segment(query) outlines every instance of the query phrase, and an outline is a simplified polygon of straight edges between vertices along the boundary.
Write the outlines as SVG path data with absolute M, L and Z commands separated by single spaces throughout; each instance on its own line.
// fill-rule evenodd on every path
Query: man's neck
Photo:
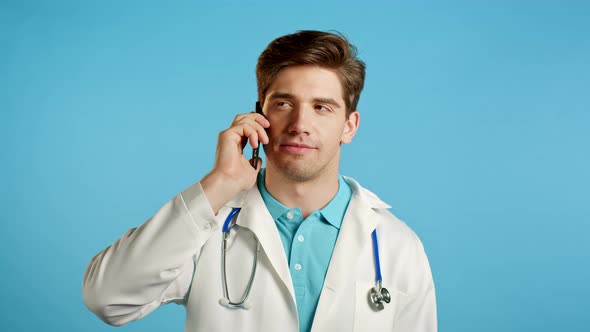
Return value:
M 306 181 L 298 181 L 290 179 L 284 176 L 279 172 L 275 171 L 271 168 L 267 168 L 265 178 L 265 185 L 267 190 L 273 197 L 284 205 L 289 208 L 300 208 L 304 219 L 316 210 L 319 210 L 326 206 L 335 196 L 339 189 L 338 171 L 336 170 L 322 175 Z

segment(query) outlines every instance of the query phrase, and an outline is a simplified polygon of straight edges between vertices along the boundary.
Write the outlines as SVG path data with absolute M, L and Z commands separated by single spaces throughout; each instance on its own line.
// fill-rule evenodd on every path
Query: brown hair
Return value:
M 269 88 L 279 72 L 287 66 L 304 65 L 314 65 L 334 70 L 340 78 L 343 90 L 343 96 L 346 106 L 346 116 L 356 109 L 364 83 L 365 73 L 365 63 L 357 58 L 357 50 L 342 34 L 317 31 L 300 31 L 295 33 L 280 37 L 271 42 L 259 57 L 256 69 L 259 102 L 263 103 Z

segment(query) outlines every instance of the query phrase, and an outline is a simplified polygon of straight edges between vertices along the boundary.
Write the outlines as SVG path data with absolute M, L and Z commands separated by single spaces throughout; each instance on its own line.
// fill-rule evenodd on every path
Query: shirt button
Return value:
M 288 212 L 286 215 L 287 219 L 291 220 L 292 218 L 293 220 L 294 214 L 292 212 Z
M 298 238 L 297 238 L 299 242 L 304 242 L 304 238 L 303 235 L 299 235 Z
M 302 266 L 299 264 L 295 264 L 295 270 L 299 271 L 300 270 L 302 269 Z

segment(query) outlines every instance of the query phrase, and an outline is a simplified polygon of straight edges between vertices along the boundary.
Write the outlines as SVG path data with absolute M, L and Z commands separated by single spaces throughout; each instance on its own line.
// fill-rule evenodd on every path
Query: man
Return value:
M 350 143 L 358 130 L 360 116 L 356 109 L 364 82 L 365 66 L 357 57 L 354 47 L 341 35 L 315 31 L 302 31 L 275 39 L 260 56 L 257 66 L 258 95 L 263 114 L 253 113 L 237 115 L 230 127 L 219 135 L 215 163 L 211 172 L 163 206 L 158 213 L 140 227 L 130 230 L 112 245 L 93 258 L 84 276 L 83 294 L 86 305 L 108 324 L 119 325 L 142 318 L 164 303 L 174 302 L 187 306 L 186 331 L 370 331 L 436 331 L 436 308 L 434 287 L 428 262 L 421 241 L 406 225 L 386 210 L 389 206 L 352 179 L 339 175 L 340 145 Z M 262 144 L 266 155 L 266 169 L 261 168 L 262 160 L 257 160 L 256 170 L 242 153 L 247 139 L 254 148 Z M 222 228 L 225 221 L 235 223 L 222 247 Z M 388 291 L 382 290 L 375 280 L 379 273 Z

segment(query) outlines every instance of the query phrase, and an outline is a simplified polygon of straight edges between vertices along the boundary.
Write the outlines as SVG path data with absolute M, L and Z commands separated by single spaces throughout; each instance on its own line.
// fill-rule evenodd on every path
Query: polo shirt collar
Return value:
M 351 197 L 352 193 L 350 188 L 341 175 L 339 175 L 339 188 L 337 193 L 333 199 L 323 208 L 319 211 L 322 215 L 330 224 L 339 229 L 340 229 L 343 219 Z
M 274 198 L 267 190 L 265 184 L 265 168 L 263 168 L 258 175 L 257 181 L 257 185 L 263 200 L 270 214 L 275 221 L 290 209 L 288 208 Z
M 341 175 L 339 175 L 339 188 L 334 198 L 323 208 L 319 211 L 325 221 L 326 221 L 339 230 L 352 194 L 352 190 Z M 265 170 L 264 168 L 258 173 L 257 185 L 263 200 L 270 214 L 275 221 L 288 211 L 291 210 L 275 199 L 267 190 L 265 184 Z

